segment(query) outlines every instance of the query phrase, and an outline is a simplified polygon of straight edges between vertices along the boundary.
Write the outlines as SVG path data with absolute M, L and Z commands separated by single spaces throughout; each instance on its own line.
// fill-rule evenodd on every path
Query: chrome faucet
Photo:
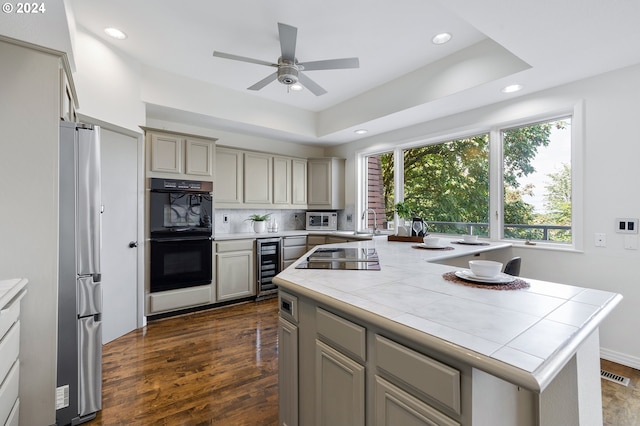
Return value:
M 376 214 L 375 210 L 369 208 L 365 210 L 364 211 L 362 215 L 361 220 L 364 220 L 367 215 L 367 212 L 372 212 L 374 217 L 373 232 L 373 234 L 379 234 L 380 232 L 377 228 L 377 221 Z

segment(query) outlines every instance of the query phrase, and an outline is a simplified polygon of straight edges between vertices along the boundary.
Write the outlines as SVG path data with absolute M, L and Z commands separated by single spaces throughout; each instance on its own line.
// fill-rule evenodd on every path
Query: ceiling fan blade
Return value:
M 359 58 L 343 58 L 341 59 L 336 59 L 316 61 L 301 63 L 297 64 L 300 66 L 306 71 L 315 70 L 346 69 L 353 68 L 359 68 Z
M 265 78 L 261 80 L 253 85 L 247 88 L 249 90 L 259 90 L 261 89 L 273 81 L 276 80 L 277 76 L 277 72 L 274 72 Z
M 295 61 L 295 57 L 297 34 L 297 28 L 286 24 L 278 23 L 280 46 L 281 44 L 281 50 L 282 58 L 291 61 Z
M 302 73 L 299 73 L 298 76 L 299 82 L 305 87 L 317 96 L 320 96 L 328 92 L 308 77 Z
M 240 61 L 257 64 L 262 65 L 277 67 L 279 65 L 273 63 L 256 59 L 235 55 L 221 52 L 217 51 L 214 51 L 213 54 L 214 57 L 218 57 L 228 59 Z

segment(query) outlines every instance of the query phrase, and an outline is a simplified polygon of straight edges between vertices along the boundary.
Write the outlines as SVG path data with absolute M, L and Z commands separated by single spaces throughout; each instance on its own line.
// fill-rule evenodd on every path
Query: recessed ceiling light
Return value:
M 523 89 L 523 86 L 519 84 L 514 84 L 505 87 L 502 89 L 500 90 L 504 93 L 511 93 L 519 91 Z
M 443 44 L 451 40 L 452 37 L 450 33 L 442 33 L 435 35 L 432 39 L 432 43 L 437 44 Z
M 368 131 L 365 129 L 358 129 L 353 132 L 360 135 L 366 134 Z
M 295 83 L 291 85 L 290 84 L 289 88 L 294 91 L 299 91 L 303 90 L 303 86 L 302 85 L 298 83 Z
M 122 31 L 116 28 L 110 27 L 109 28 L 105 28 L 105 33 L 110 36 L 117 39 L 122 40 L 127 38 L 127 35 Z

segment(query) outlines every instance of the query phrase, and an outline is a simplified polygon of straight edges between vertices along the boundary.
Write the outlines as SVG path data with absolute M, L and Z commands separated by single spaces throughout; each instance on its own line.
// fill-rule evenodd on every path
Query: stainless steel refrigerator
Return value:
M 101 358 L 102 354 L 101 322 L 102 300 L 100 259 L 101 237 L 101 212 L 100 130 L 98 126 L 83 125 L 79 123 L 61 122 L 59 148 L 59 245 L 57 386 L 56 393 L 56 424 L 60 426 L 72 424 L 76 425 L 93 419 L 101 408 L 102 378 Z

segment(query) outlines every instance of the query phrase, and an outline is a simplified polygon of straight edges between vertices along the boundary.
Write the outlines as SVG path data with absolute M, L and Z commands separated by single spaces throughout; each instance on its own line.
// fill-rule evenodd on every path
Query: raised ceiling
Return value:
M 147 117 L 215 127 L 306 143 L 330 145 L 381 133 L 562 84 L 640 62 L 640 0 L 562 0 L 515 1 L 491 0 L 325 0 L 245 0 L 231 1 L 191 0 L 184 2 L 165 0 L 66 0 L 78 28 L 91 33 L 150 68 L 197 81 L 205 87 L 222 87 L 229 104 L 281 105 L 311 113 L 315 118 L 315 129 L 310 132 L 289 131 L 247 118 L 223 118 L 163 105 L 147 105 Z M 300 62 L 345 57 L 359 57 L 360 69 L 309 71 L 307 75 L 329 92 L 318 97 L 306 90 L 288 93 L 285 86 L 274 81 L 259 92 L 246 89 L 272 72 L 273 68 L 212 57 L 213 50 L 274 62 L 279 57 L 278 21 L 298 28 L 297 57 Z M 110 39 L 102 32 L 106 26 L 116 26 L 128 34 L 126 41 Z M 445 31 L 453 35 L 452 41 L 443 45 L 431 44 L 431 37 Z M 524 84 L 524 91 L 506 96 L 500 89 L 511 83 Z M 358 136 L 352 131 L 361 127 L 369 129 L 368 135 Z

